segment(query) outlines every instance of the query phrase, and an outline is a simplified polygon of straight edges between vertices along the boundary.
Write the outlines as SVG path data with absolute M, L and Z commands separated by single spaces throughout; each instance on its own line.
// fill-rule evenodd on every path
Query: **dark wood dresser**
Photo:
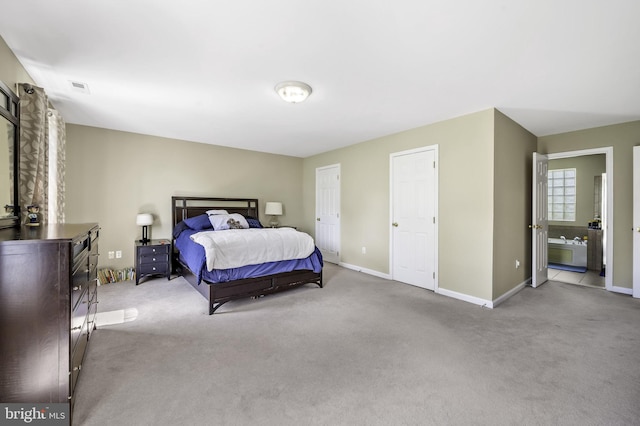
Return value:
M 0 230 L 0 400 L 4 403 L 70 403 L 69 412 L 73 410 L 75 387 L 79 375 L 88 341 L 94 328 L 97 309 L 97 274 L 99 229 L 96 223 L 13 228 Z

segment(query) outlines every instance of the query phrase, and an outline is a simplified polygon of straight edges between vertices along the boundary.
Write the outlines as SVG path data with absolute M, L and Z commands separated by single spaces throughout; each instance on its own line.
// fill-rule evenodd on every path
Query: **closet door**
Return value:
M 321 252 L 324 260 L 333 263 L 339 263 L 340 259 L 340 228 L 341 224 L 340 219 L 340 165 L 338 164 L 316 169 L 316 218 L 315 241 L 318 248 Z
M 633 266 L 633 298 L 640 298 L 640 146 L 635 146 L 633 149 L 633 230 L 633 256 L 632 260 Z
M 436 255 L 437 251 L 436 234 L 436 151 L 434 147 L 395 153 L 391 155 L 391 233 L 391 271 L 392 279 L 435 291 L 436 281 Z

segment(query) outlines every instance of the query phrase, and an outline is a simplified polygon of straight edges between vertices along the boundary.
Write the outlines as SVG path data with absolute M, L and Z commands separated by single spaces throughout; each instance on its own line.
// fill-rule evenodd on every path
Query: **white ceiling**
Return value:
M 640 0 L 341 0 L 255 0 L 235 1 L 201 0 L 16 0 L 0 5 L 0 34 L 38 85 L 44 88 L 66 122 L 300 157 L 307 156 L 492 107 L 497 108 L 538 136 L 640 119 Z M 313 86 L 313 93 L 304 104 L 287 104 L 278 98 L 273 87 L 282 80 L 301 80 Z M 87 83 L 90 94 L 78 93 L 69 81 Z

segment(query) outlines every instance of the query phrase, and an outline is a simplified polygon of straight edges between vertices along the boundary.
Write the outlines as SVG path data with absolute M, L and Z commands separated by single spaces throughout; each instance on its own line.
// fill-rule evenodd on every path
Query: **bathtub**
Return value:
M 565 265 L 580 267 L 587 267 L 587 243 L 582 241 L 566 240 L 566 241 L 559 238 L 548 238 L 548 262 Z

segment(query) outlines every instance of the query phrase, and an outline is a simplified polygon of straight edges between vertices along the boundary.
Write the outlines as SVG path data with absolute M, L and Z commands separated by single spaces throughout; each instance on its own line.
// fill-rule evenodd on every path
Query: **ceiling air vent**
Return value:
M 87 84 L 82 82 L 72 81 L 69 82 L 73 91 L 84 93 L 87 94 L 89 93 L 89 89 Z

